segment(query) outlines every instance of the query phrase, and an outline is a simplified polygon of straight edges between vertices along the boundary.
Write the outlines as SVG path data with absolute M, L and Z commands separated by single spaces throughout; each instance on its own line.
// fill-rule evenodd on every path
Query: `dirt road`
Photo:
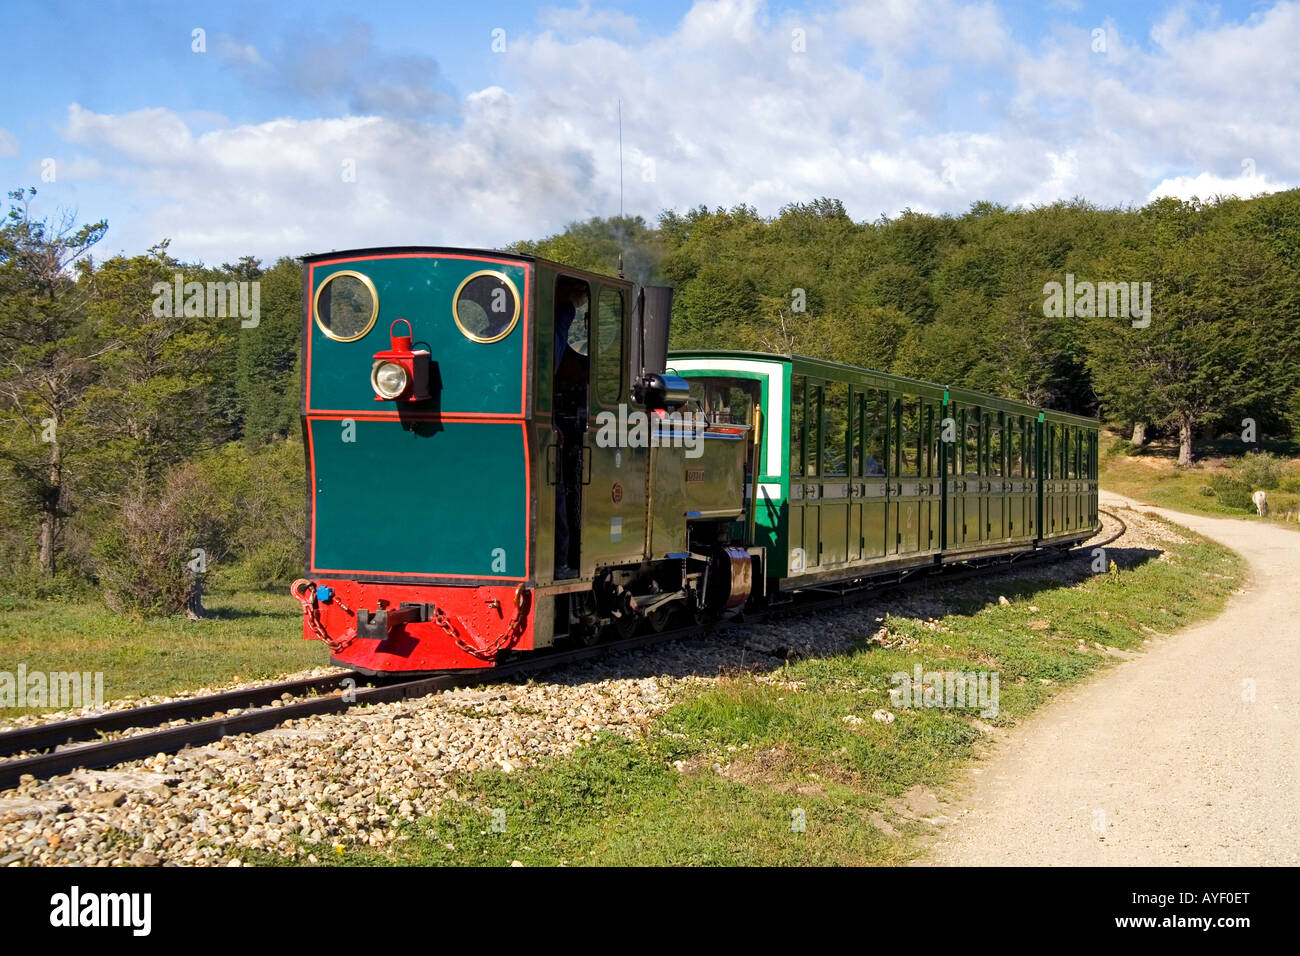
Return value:
M 1300 864 L 1300 534 L 1288 529 L 1239 520 L 1206 518 L 1144 507 L 1235 549 L 1250 563 L 1252 578 L 1219 618 L 1148 645 L 1146 652 L 1113 668 L 1086 685 L 1067 691 L 1012 733 L 973 773 L 966 797 L 940 811 L 950 820 L 923 863 L 943 865 L 1129 865 Z M 1130 503 L 1103 492 L 1103 507 Z

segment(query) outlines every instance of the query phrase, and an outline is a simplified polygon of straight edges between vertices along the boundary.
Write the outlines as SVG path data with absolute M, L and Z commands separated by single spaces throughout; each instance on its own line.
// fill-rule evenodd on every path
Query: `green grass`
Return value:
M 41 600 L 0 611 L 0 672 L 16 673 L 19 663 L 29 671 L 102 672 L 105 699 L 165 694 L 242 679 L 260 679 L 328 663 L 328 653 L 321 643 L 301 639 L 301 607 L 286 593 L 242 592 L 206 594 L 204 603 L 211 617 L 195 623 L 180 616 L 139 620 L 110 613 L 94 598 L 83 601 Z M 0 710 L 0 718 L 40 711 L 29 708 Z
M 1010 725 L 1067 686 L 1115 660 L 1092 645 L 1136 650 L 1152 632 L 1165 633 L 1219 611 L 1243 574 L 1238 556 L 1201 538 L 1172 545 L 1163 559 L 1122 549 L 1111 551 L 1117 567 L 1109 574 L 1085 574 L 1064 584 L 1043 577 L 991 578 L 932 591 L 947 604 L 938 626 L 876 606 L 892 636 L 889 650 L 864 639 L 874 617 L 863 609 L 863 638 L 848 653 L 787 664 L 768 677 L 743 671 L 692 693 L 632 740 L 609 734 L 568 757 L 509 774 L 491 769 L 455 778 L 456 795 L 437 816 L 405 827 L 407 838 L 385 852 L 345 845 L 340 855 L 328 846 L 307 847 L 330 864 L 497 865 L 510 864 L 712 865 L 891 864 L 913 857 L 926 826 L 890 802 L 918 786 L 936 788 L 951 781 L 981 744 L 989 724 Z M 972 710 L 910 709 L 890 704 L 891 677 L 919 663 L 927 670 L 999 671 L 1000 713 L 982 722 Z M 505 810 L 505 832 L 494 832 L 491 810 Z M 888 725 L 871 718 L 882 707 L 896 715 Z M 804 814 L 806 832 L 792 828 L 797 810 Z M 251 862 L 283 861 L 250 853 Z
M 1111 452 L 1100 457 L 1100 481 L 1103 489 L 1120 494 L 1137 502 L 1195 514 L 1243 518 L 1300 528 L 1300 524 L 1282 520 L 1287 512 L 1300 512 L 1300 493 L 1278 489 L 1268 491 L 1270 515 L 1264 519 L 1255 514 L 1253 507 L 1237 508 L 1225 505 L 1217 495 L 1207 494 L 1216 476 L 1227 476 L 1232 457 L 1220 457 L 1222 442 L 1196 443 L 1196 457 L 1190 468 L 1176 465 L 1176 449 L 1169 443 L 1156 443 L 1140 451 L 1110 435 L 1102 435 L 1103 448 L 1109 440 Z

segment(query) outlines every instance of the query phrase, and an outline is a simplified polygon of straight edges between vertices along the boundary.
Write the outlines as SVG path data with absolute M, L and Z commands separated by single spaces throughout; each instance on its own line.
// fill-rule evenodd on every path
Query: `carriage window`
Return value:
M 822 473 L 823 477 L 847 477 L 848 473 L 846 456 L 848 427 L 847 417 L 848 409 L 848 383 L 836 382 L 825 385 L 821 430 L 823 438 Z
M 885 437 L 887 410 L 887 395 L 879 389 L 868 389 L 855 395 L 857 410 L 854 421 L 855 437 L 854 462 L 854 473 L 859 476 L 879 476 L 884 474 L 884 464 L 886 460 Z
M 920 420 L 920 404 L 919 399 L 908 397 L 897 400 L 899 428 L 898 473 L 902 475 L 920 475 L 918 454 L 921 437 Z
M 981 414 L 978 408 L 968 410 L 965 434 L 965 475 L 980 475 L 979 461 L 980 449 L 980 426 Z
M 820 476 L 819 464 L 820 444 L 819 440 L 822 399 L 822 386 L 810 386 L 807 390 L 807 398 L 806 419 L 808 426 L 805 443 L 805 475 L 811 477 Z
M 789 471 L 791 476 L 803 476 L 803 451 L 805 434 L 804 401 L 806 381 L 803 376 L 793 376 L 792 383 L 790 429 L 789 451 L 790 455 Z
M 374 284 L 368 277 L 358 272 L 346 270 L 332 273 L 317 288 L 314 305 L 315 321 L 323 333 L 330 338 L 342 342 L 356 341 L 366 335 L 374 325 L 378 312 L 378 299 Z
M 863 442 L 865 418 L 866 414 L 865 395 L 859 390 L 855 389 L 850 392 L 850 410 L 849 433 L 850 456 L 849 469 L 851 475 L 857 477 L 863 475 Z
M 503 273 L 487 270 L 471 274 L 458 287 L 453 300 L 453 317 L 462 334 L 473 341 L 481 343 L 493 343 L 504 339 L 514 328 L 520 314 L 520 299 L 514 285 Z
M 612 288 L 603 288 L 598 299 L 599 310 L 597 318 L 597 395 L 600 402 L 607 405 L 617 405 L 622 397 L 623 343 L 623 296 L 620 290 Z
M 1003 435 L 1002 412 L 992 414 L 989 418 L 989 475 L 1000 478 L 1003 474 Z
M 1008 475 L 1015 478 L 1024 477 L 1024 417 L 1012 417 L 1009 421 L 1009 446 Z
M 935 405 L 928 403 L 924 406 L 924 446 L 926 450 L 926 462 L 923 473 L 928 476 L 937 476 L 941 474 L 939 447 L 939 434 L 940 428 L 936 415 L 938 414 Z
M 759 396 L 759 388 L 756 382 L 736 379 L 711 379 L 701 380 L 700 405 L 710 423 L 747 425 L 752 424 L 752 409 Z
M 919 448 L 918 475 L 925 476 L 930 474 L 930 442 L 931 432 L 930 428 L 931 416 L 931 410 L 929 404 L 923 400 L 918 404 L 918 442 Z
M 961 475 L 966 442 L 965 438 L 966 430 L 966 410 L 949 407 L 948 413 L 953 419 L 953 440 L 948 443 L 948 471 L 954 475 Z

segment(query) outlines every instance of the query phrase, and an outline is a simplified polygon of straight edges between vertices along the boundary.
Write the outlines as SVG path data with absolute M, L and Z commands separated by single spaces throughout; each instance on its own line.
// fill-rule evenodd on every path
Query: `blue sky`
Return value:
M 516 3 L 205 3 L 152 0 L 9 3 L 6 93 L 0 108 L 0 177 L 8 188 L 37 185 L 40 212 L 75 206 L 83 219 L 108 218 L 111 232 L 99 252 L 138 252 L 166 236 L 180 257 L 216 262 L 248 253 L 269 257 L 361 245 L 418 242 L 494 246 L 559 230 L 567 221 L 618 210 L 616 102 L 623 100 L 627 210 L 653 219 L 661 209 L 746 202 L 771 215 L 787 202 L 837 195 L 859 220 L 914 209 L 959 213 L 979 198 L 1026 205 L 1081 195 L 1105 205 L 1140 204 L 1157 195 L 1251 194 L 1300 184 L 1300 5 L 1277 3 L 968 3 L 958 0 L 768 3 L 759 0 L 543 5 Z M 204 52 L 193 51 L 195 28 L 204 30 Z M 505 50 L 493 50 L 494 30 L 504 30 Z

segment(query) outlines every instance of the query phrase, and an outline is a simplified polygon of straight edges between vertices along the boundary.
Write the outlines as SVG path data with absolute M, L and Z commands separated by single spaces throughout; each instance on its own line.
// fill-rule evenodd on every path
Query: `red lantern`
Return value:
M 409 320 L 398 318 L 390 326 L 391 349 L 374 353 L 371 375 L 371 382 L 375 395 L 375 401 L 403 401 L 412 402 L 426 400 L 430 397 L 429 391 L 430 353 L 426 349 L 412 350 L 413 331 Z M 408 334 L 403 336 L 394 335 L 393 329 L 398 322 L 407 324 Z

